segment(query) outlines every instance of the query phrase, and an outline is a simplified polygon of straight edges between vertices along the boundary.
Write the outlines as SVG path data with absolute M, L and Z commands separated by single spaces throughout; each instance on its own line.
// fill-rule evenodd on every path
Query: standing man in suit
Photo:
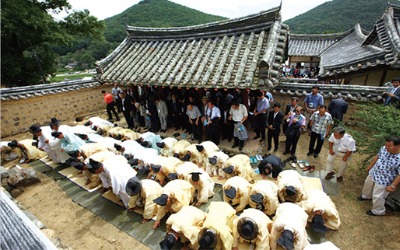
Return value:
M 122 110 L 129 129 L 132 129 L 134 126 L 133 118 L 132 114 L 133 108 L 133 99 L 129 94 L 128 96 L 125 92 L 121 92 L 120 94 L 120 98 L 122 102 Z
M 264 142 L 265 138 L 265 130 L 267 114 L 267 111 L 270 106 L 270 104 L 267 98 L 265 97 L 263 92 L 259 91 L 258 93 L 257 91 L 257 99 L 256 106 L 254 110 L 255 122 L 254 124 L 256 135 L 253 139 L 257 139 L 261 137 L 260 142 L 260 143 Z
M 399 88 L 400 82 L 400 77 L 395 77 L 391 82 L 393 86 L 393 88 L 388 92 L 384 92 L 385 99 L 384 106 L 391 105 L 396 105 L 394 106 L 398 109 L 400 109 L 400 86 Z
M 158 115 L 160 121 L 161 127 L 161 132 L 166 132 L 167 128 L 167 123 L 168 111 L 166 102 L 158 97 L 155 99 Z
M 272 138 L 274 138 L 274 151 L 278 151 L 279 141 L 280 127 L 281 129 L 282 120 L 284 116 L 283 112 L 280 110 L 281 104 L 276 102 L 273 106 L 273 110 L 269 112 L 268 119 L 268 149 L 266 150 L 270 151 L 272 147 Z
M 207 105 L 208 105 L 207 119 L 207 128 L 208 136 L 212 142 L 213 142 L 217 145 L 219 144 L 220 140 L 220 123 L 221 117 L 220 108 L 216 107 L 213 100 L 210 100 Z
M 298 98 L 296 97 L 292 97 L 291 99 L 291 103 L 286 106 L 285 115 L 285 116 L 289 117 L 291 115 L 295 113 L 296 107 L 298 107 Z M 284 119 L 283 128 L 283 133 L 285 133 L 288 126 L 289 121 L 288 117 L 285 121 Z

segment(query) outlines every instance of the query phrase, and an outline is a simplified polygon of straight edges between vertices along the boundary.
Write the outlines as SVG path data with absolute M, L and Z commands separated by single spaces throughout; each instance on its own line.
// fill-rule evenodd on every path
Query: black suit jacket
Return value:
M 289 104 L 286 106 L 285 115 L 288 115 L 291 109 L 292 105 L 290 104 Z M 294 106 L 296 107 L 299 105 Z
M 125 111 L 129 112 L 133 110 L 134 104 L 132 104 L 133 100 L 133 99 L 130 95 L 126 95 L 124 101 L 123 105 L 125 110 Z
M 268 126 L 272 125 L 274 129 L 275 132 L 278 133 L 280 132 L 280 129 L 284 115 L 282 111 L 279 111 L 277 115 L 276 115 L 274 119 L 274 112 L 273 110 L 269 112 L 268 119 Z

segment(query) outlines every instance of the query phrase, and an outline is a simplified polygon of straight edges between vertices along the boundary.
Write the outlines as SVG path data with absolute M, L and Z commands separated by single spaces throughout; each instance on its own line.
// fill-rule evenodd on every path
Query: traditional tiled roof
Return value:
M 98 86 L 101 84 L 96 81 L 90 80 L 76 80 L 72 81 L 62 82 L 57 83 L 45 84 L 29 86 L 18 87 L 8 88 L 4 88 L 0 89 L 0 95 L 2 101 L 24 99 L 32 97 L 47 95 L 54 94 L 76 90 Z
M 104 59 L 98 62 L 99 71 L 103 73 L 97 76 L 100 82 L 116 82 L 124 84 L 139 84 L 165 86 L 223 88 L 247 88 L 256 89 L 262 86 L 272 86 L 277 80 L 283 59 L 287 40 L 288 26 L 281 23 L 280 6 L 270 10 L 240 18 L 187 27 L 175 28 L 145 28 L 128 26 L 126 30 L 128 35 L 115 51 Z
M 288 53 L 289 56 L 319 56 L 320 53 L 327 48 L 338 41 L 345 36 L 351 32 L 349 30 L 348 32 L 329 34 L 290 34 L 289 40 Z
M 376 102 L 382 99 L 381 95 L 385 91 L 387 91 L 387 87 L 383 87 L 351 85 L 327 84 L 296 83 L 290 82 L 282 82 L 275 86 L 272 92 L 291 96 L 302 97 L 302 95 L 305 99 L 306 94 L 310 93 L 313 85 L 319 85 L 319 93 L 323 95 L 326 99 L 341 97 L 347 100 L 356 101 L 372 101 Z
M 367 36 L 363 33 L 357 24 L 354 31 L 321 53 L 321 77 L 324 77 L 343 74 L 380 65 L 386 65 L 392 68 L 400 68 L 400 6 L 390 4 L 381 18 L 376 22 L 374 28 Z

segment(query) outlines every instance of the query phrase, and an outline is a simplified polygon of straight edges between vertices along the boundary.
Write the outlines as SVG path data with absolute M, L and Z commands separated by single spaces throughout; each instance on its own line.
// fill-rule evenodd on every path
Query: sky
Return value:
M 243 17 L 248 15 L 257 13 L 261 11 L 267 10 L 280 5 L 281 1 L 279 0 L 169 0 L 171 1 L 202 12 L 221 16 L 231 18 Z M 140 0 L 68 0 L 74 10 L 79 10 L 88 9 L 92 15 L 97 17 L 100 20 L 113 16 L 122 12 L 133 5 L 138 3 Z M 284 21 L 303 13 L 327 1 L 328 0 L 283 0 L 281 13 L 283 21 Z M 63 14 L 56 16 L 56 18 L 62 18 Z

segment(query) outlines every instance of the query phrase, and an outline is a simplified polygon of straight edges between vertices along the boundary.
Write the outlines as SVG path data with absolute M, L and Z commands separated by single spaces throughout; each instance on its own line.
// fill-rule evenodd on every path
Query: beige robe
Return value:
M 258 227 L 258 233 L 256 238 L 250 243 L 256 243 L 256 250 L 270 249 L 269 243 L 270 239 L 270 235 L 268 229 L 272 223 L 272 222 L 267 215 L 260 211 L 252 208 L 244 210 L 242 214 L 234 220 L 233 227 L 233 236 L 234 240 L 233 243 L 233 247 L 237 247 L 239 242 L 248 242 L 247 240 L 243 239 L 240 235 L 238 231 L 237 225 L 241 218 L 248 218 L 253 219 L 256 223 Z
M 292 232 L 294 236 L 294 250 L 301 250 L 305 248 L 309 243 L 307 239 L 307 235 L 306 228 L 308 215 L 301 207 L 295 204 L 287 202 L 280 204 L 276 212 L 270 232 L 271 234 L 271 240 L 270 242 L 272 250 L 277 249 L 277 242 L 281 235 L 284 230 L 288 230 Z
M 224 201 L 228 203 L 229 205 L 229 200 L 230 200 L 225 194 L 225 190 L 229 189 L 233 186 L 236 190 L 236 197 L 234 197 L 231 201 L 231 205 L 236 205 L 238 206 L 234 209 L 238 212 L 242 211 L 246 206 L 248 203 L 249 197 L 249 193 L 251 186 L 251 184 L 245 179 L 242 177 L 236 176 L 227 180 L 223 186 L 224 193 L 223 196 Z
M 217 244 L 215 248 L 216 249 L 232 250 L 233 242 L 232 230 L 233 222 L 236 217 L 236 212 L 228 203 L 222 202 L 211 202 L 208 208 L 208 212 L 205 220 L 203 224 L 203 229 L 206 228 L 211 229 L 215 231 L 217 235 Z
M 209 175 L 220 176 L 224 178 L 226 177 L 226 175 L 222 170 L 222 169 L 225 165 L 226 162 L 229 158 L 229 156 L 223 152 L 221 151 L 217 151 L 219 152 L 215 152 L 208 157 L 216 157 L 217 161 L 218 162 L 214 165 L 210 163 L 209 162 L 207 158 L 206 171 Z
M 189 173 L 194 172 L 199 170 L 199 167 L 195 164 L 191 162 L 184 162 L 176 168 L 176 174 L 177 174 L 179 179 L 182 179 L 188 181 L 190 176 L 189 177 Z
M 192 144 L 189 141 L 185 140 L 180 140 L 176 143 L 175 143 L 171 151 L 172 155 L 177 154 L 179 154 L 179 158 L 182 158 L 186 153 L 185 149 Z
M 197 182 L 192 181 L 190 173 L 188 176 L 188 181 L 192 184 L 194 188 L 197 193 L 197 198 L 198 202 L 205 203 L 209 200 L 207 199 L 211 197 L 214 195 L 214 189 L 215 183 L 207 173 L 207 172 L 200 168 L 199 169 L 195 171 L 197 172 L 203 173 L 199 175 L 199 181 Z
M 293 170 L 286 170 L 281 172 L 278 176 L 277 181 L 278 189 L 279 187 L 278 194 L 279 198 L 281 202 L 288 201 L 296 203 L 306 199 L 306 192 L 303 185 L 303 181 L 302 177 L 297 171 Z M 286 194 L 286 186 L 292 186 L 296 189 L 297 193 L 294 197 L 291 197 Z
M 250 195 L 256 194 L 257 193 L 261 193 L 263 196 L 264 213 L 271 216 L 275 213 L 279 205 L 278 194 L 278 187 L 274 182 L 267 180 L 258 180 L 253 186 L 250 191 L 249 198 L 249 204 L 252 208 L 256 208 L 257 204 L 251 200 Z
M 227 178 L 230 178 L 230 176 L 239 176 L 245 178 L 248 182 L 253 183 L 255 179 L 256 175 L 250 164 L 250 159 L 247 155 L 241 154 L 239 154 L 232 157 L 227 160 L 224 167 L 233 166 L 234 166 L 234 170 L 232 174 L 230 175 L 227 174 Z
M 138 195 L 131 197 L 129 204 L 129 208 L 134 208 L 138 206 L 144 207 L 143 218 L 149 220 L 156 216 L 158 211 L 158 205 L 152 201 L 157 198 L 161 195 L 162 191 L 162 188 L 160 184 L 152 180 L 143 179 L 145 180 L 141 180 L 142 184 L 142 188 L 140 193 Z
M 162 194 L 167 194 L 170 199 L 166 205 L 166 206 L 158 206 L 157 220 L 161 220 L 168 212 L 175 213 L 180 211 L 184 206 L 188 206 L 193 201 L 194 189 L 192 185 L 188 181 L 178 179 L 168 182 L 163 188 Z
M 205 141 L 200 144 L 201 145 L 205 148 L 204 149 L 202 152 L 198 152 L 200 156 L 199 161 L 197 164 L 205 170 L 208 162 L 208 157 L 209 157 L 214 153 L 220 151 L 219 147 L 213 142 L 211 141 Z
M 25 149 L 26 154 L 27 152 L 28 159 L 33 160 L 37 160 L 47 156 L 47 154 L 46 152 L 39 149 L 32 145 L 33 140 L 31 139 L 26 139 L 18 141 L 19 144 L 22 144 Z
M 84 158 L 90 157 L 92 155 L 98 152 L 109 151 L 110 151 L 107 147 L 99 143 L 84 143 L 79 149 L 79 150 L 82 154 Z
M 172 137 L 168 137 L 164 139 L 161 141 L 165 144 L 163 148 L 161 148 L 160 153 L 162 155 L 168 157 L 173 156 L 172 153 L 173 146 L 178 142 L 177 139 L 176 139 Z
M 337 230 L 340 225 L 340 217 L 335 205 L 328 195 L 324 191 L 320 190 L 309 190 L 307 193 L 307 199 L 298 204 L 303 208 L 308 215 L 308 221 L 311 223 L 314 211 L 322 210 L 322 215 L 325 221 L 325 226 L 332 230 Z
M 155 175 L 155 179 L 160 182 L 164 182 L 167 177 L 169 173 L 174 173 L 176 172 L 176 168 L 183 162 L 175 157 L 167 157 L 159 155 L 155 157 L 153 162 L 152 163 L 152 164 L 159 165 L 161 166 L 161 170 L 157 173 L 154 173 L 153 170 L 150 171 L 149 176 Z
M 99 162 L 103 162 L 107 159 L 112 157 L 116 155 L 112 152 L 108 151 L 101 151 L 91 155 L 91 156 L 85 159 L 84 162 L 86 164 L 88 163 L 90 158 L 94 160 Z M 90 188 L 94 188 L 101 184 L 101 180 L 98 174 L 93 174 L 91 173 L 87 170 L 83 170 L 82 173 L 85 178 L 90 181 Z
M 175 231 L 175 232 L 179 233 L 182 244 L 189 241 L 189 245 L 190 249 L 199 249 L 198 238 L 201 228 L 206 217 L 206 213 L 199 209 L 195 207 L 191 206 L 185 206 L 178 212 L 172 215 L 167 219 L 166 223 L 167 233 L 171 230 Z

